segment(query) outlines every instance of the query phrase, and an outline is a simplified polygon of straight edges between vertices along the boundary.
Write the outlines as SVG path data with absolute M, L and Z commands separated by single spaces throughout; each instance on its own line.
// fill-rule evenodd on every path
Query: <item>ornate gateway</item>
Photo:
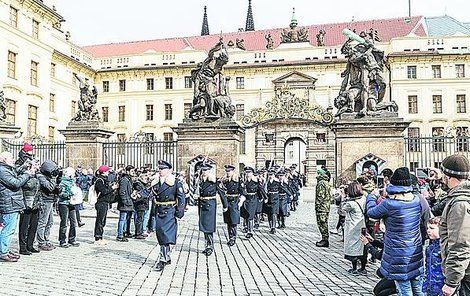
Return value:
M 255 127 L 263 123 L 270 122 L 275 120 L 292 119 L 304 120 L 319 124 L 319 125 L 328 126 L 335 122 L 334 116 L 328 111 L 324 109 L 319 105 L 310 105 L 307 98 L 299 98 L 292 93 L 288 88 L 277 88 L 274 99 L 266 103 L 264 108 L 256 108 L 249 112 L 246 116 L 242 117 L 241 121 L 244 128 L 250 128 Z

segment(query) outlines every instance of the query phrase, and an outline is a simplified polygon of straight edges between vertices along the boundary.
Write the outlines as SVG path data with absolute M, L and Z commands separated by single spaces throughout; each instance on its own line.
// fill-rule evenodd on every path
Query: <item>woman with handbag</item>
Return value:
M 70 246 L 78 247 L 80 245 L 76 241 L 76 220 L 75 203 L 80 202 L 76 197 L 77 193 L 81 194 L 82 193 L 77 191 L 80 190 L 75 184 L 74 175 L 75 177 L 75 169 L 69 167 L 65 169 L 59 185 L 60 189 L 59 200 L 59 214 L 61 221 L 60 220 L 59 237 L 60 247 L 64 248 L 68 248 Z M 68 240 L 67 237 L 67 222 L 70 221 L 69 225 Z

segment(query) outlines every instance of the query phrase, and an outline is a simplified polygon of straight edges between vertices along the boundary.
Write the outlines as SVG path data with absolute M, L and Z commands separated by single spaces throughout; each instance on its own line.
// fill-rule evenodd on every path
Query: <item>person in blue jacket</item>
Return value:
M 424 272 L 423 263 L 423 249 L 420 230 L 421 212 L 421 205 L 419 196 L 413 193 L 412 182 L 409 169 L 405 167 L 396 169 L 390 180 L 390 185 L 386 188 L 388 195 L 379 205 L 374 194 L 369 194 L 367 198 L 367 212 L 368 216 L 374 219 L 383 219 L 386 228 L 384 244 L 384 250 L 380 270 L 384 277 L 395 282 L 399 296 L 403 295 L 407 295 L 419 296 L 423 295 L 422 290 L 422 276 Z
M 442 260 L 441 255 L 439 233 L 439 229 L 440 217 L 434 217 L 429 220 L 427 226 L 427 234 L 430 240 L 428 247 L 426 248 L 425 269 L 425 277 L 423 287 L 423 292 L 428 296 L 439 296 L 443 295 L 442 289 L 444 285 L 444 277 L 442 269 Z

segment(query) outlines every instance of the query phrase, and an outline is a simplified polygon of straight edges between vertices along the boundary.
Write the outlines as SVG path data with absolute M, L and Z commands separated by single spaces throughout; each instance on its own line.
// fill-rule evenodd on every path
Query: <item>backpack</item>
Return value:
M 73 196 L 70 197 L 70 201 L 69 199 L 71 205 L 78 205 L 83 203 L 83 195 L 82 191 L 79 186 L 74 185 L 71 189 Z
M 92 205 L 94 205 L 96 203 L 99 196 L 99 194 L 97 194 L 95 188 L 95 184 L 94 184 L 90 186 L 88 193 L 88 202 Z

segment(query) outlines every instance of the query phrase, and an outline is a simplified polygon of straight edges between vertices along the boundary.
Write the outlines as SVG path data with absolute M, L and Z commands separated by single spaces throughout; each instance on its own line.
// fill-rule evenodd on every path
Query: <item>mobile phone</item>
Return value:
M 367 228 L 361 228 L 361 234 L 364 236 L 368 235 L 367 234 Z
M 383 176 L 379 176 L 377 179 L 377 186 L 379 189 L 384 188 L 384 178 Z

